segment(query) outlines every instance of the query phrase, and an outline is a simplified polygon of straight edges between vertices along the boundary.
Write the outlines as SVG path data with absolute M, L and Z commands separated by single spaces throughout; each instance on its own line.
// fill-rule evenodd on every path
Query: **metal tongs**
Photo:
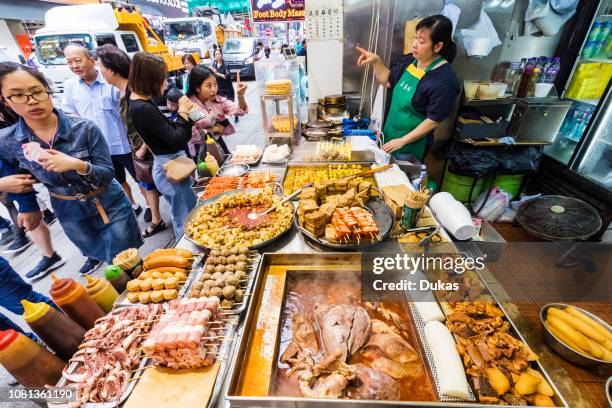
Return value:
M 264 211 L 260 213 L 254 211 L 249 213 L 247 217 L 252 220 L 256 220 L 260 217 L 265 215 L 273 211 L 280 206 L 291 200 L 300 194 L 306 188 L 312 187 L 314 183 L 308 183 L 301 188 L 297 190 L 292 194 L 286 197 L 278 203 Z

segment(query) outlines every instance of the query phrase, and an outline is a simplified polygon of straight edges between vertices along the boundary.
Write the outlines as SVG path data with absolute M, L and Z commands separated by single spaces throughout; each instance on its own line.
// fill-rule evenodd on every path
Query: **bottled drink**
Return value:
M 534 68 L 528 84 L 527 92 L 526 96 L 531 97 L 533 97 L 535 93 L 535 86 L 538 81 L 538 79 L 540 75 L 540 69 L 538 68 Z
M 593 25 L 587 39 L 587 41 L 595 41 L 600 37 L 602 28 L 602 22 L 598 21 L 596 21 Z
M 512 62 L 509 71 L 508 69 L 508 74 L 506 82 L 508 84 L 507 93 L 513 96 L 516 96 L 518 90 L 518 86 L 520 82 L 522 70 L 521 69 L 521 62 Z
M 608 36 L 609 36 L 612 24 L 612 22 L 602 22 L 602 23 L 598 37 L 597 36 L 596 41 L 599 41 L 604 42 L 608 40 Z
M 523 70 L 519 87 L 517 95 L 519 97 L 523 97 L 527 96 L 527 91 L 529 84 L 535 66 L 534 61 L 531 57 L 527 62 Z
M 550 83 L 554 83 L 555 80 L 559 72 L 560 68 L 560 59 L 559 57 L 555 57 L 551 62 L 546 70 L 545 79 L 541 82 Z
M 570 107 L 567 114 L 566 115 L 560 129 L 559 128 L 559 133 L 562 137 L 566 137 L 567 138 L 569 134 L 569 130 L 570 130 L 573 124 L 574 107 Z
M 585 59 L 589 59 L 594 57 L 597 50 L 597 45 L 596 41 L 588 40 L 585 44 L 585 45 L 582 51 L 582 58 Z

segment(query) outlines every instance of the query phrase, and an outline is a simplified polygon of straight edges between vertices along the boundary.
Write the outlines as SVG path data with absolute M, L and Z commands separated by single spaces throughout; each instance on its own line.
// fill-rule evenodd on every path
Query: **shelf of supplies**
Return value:
M 604 58 L 584 58 L 579 60 L 581 61 L 579 62 L 585 62 L 590 63 L 588 62 L 595 63 L 612 63 L 612 59 Z
M 588 104 L 593 106 L 597 106 L 599 102 L 599 99 L 582 99 L 568 98 L 566 97 L 567 99 L 578 102 Z

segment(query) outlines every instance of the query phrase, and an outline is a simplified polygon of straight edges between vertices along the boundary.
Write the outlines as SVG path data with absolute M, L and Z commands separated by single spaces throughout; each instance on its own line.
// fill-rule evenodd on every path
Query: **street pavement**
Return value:
M 234 124 L 236 131 L 235 135 L 228 136 L 225 140 L 231 151 L 239 144 L 254 144 L 262 148 L 266 145 L 262 127 L 261 108 L 254 81 L 246 81 L 248 88 L 246 94 L 246 98 L 250 113 L 240 118 L 239 123 Z M 52 273 L 63 278 L 72 278 L 81 283 L 85 283 L 85 278 L 79 275 L 78 271 L 86 259 L 64 233 L 58 221 L 54 222 L 50 227 L 54 248 L 67 263 Z M 172 231 L 170 213 L 167 203 L 162 199 L 160 204 L 162 217 L 169 226 L 166 230 L 146 239 L 144 245 L 139 249 L 140 255 L 145 255 L 155 249 L 171 246 L 174 242 L 174 235 Z M 40 251 L 33 245 L 24 251 L 15 255 L 0 254 L 7 259 L 16 271 L 23 276 L 37 264 L 41 257 Z M 34 290 L 47 295 L 52 283 L 51 274 L 33 283 Z M 146 202 L 138 189 L 137 183 L 128 176 L 129 183 L 136 201 L 144 208 Z M 4 314 L 22 327 L 27 330 L 27 325 L 20 316 L 15 315 L 4 309 L 0 308 L 0 312 Z M 12 380 L 4 368 L 0 365 L 0 386 L 6 385 Z M 36 189 L 40 192 L 39 196 L 49 205 L 49 196 L 44 187 L 39 185 Z M 104 278 L 104 264 L 90 276 Z M 145 229 L 147 225 L 143 220 L 143 212 L 138 218 L 141 230 Z M 4 206 L 0 206 L 0 216 L 10 219 Z M 5 408 L 13 405 L 7 403 L 0 402 L 0 407 Z M 19 407 L 25 407 L 29 405 L 20 403 L 13 406 Z M 229 121 L 234 122 L 233 117 Z

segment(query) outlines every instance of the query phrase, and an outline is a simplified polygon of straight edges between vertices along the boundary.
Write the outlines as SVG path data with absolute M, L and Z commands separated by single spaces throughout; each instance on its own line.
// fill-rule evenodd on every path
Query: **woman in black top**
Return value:
M 403 56 L 400 62 L 388 69 L 377 55 L 358 47 L 359 56 L 358 65 L 372 64 L 376 77 L 380 84 L 392 88 L 389 112 L 386 117 L 383 130 L 385 143 L 382 148 L 386 152 L 397 155 L 412 154 L 422 161 L 426 153 L 428 142 L 434 129 L 447 117 L 460 91 L 459 82 L 450 64 L 455 57 L 456 47 L 452 39 L 452 22 L 444 16 L 436 15 L 421 20 L 416 27 L 416 33 L 411 54 Z
M 212 71 L 216 78 L 218 87 L 217 94 L 222 96 L 230 100 L 235 101 L 235 94 L 230 74 L 230 71 L 223 58 L 222 52 L 219 48 L 215 52 L 214 57 L 215 59 L 211 67 L 211 71 Z
M 165 62 L 159 57 L 143 52 L 137 52 L 133 58 L 127 87 L 131 90 L 129 110 L 133 125 L 154 156 L 153 178 L 158 189 L 170 205 L 175 236 L 177 240 L 183 233 L 184 221 L 189 212 L 196 206 L 196 196 L 191 188 L 193 180 L 189 177 L 180 183 L 173 183 L 166 177 L 163 165 L 179 156 L 185 156 L 185 150 L 191 137 L 192 124 L 188 116 L 189 112 L 195 108 L 194 104 L 186 97 L 179 99 L 179 110 L 176 120 L 172 121 L 163 115 L 150 98 L 160 95 L 163 91 L 167 70 Z

